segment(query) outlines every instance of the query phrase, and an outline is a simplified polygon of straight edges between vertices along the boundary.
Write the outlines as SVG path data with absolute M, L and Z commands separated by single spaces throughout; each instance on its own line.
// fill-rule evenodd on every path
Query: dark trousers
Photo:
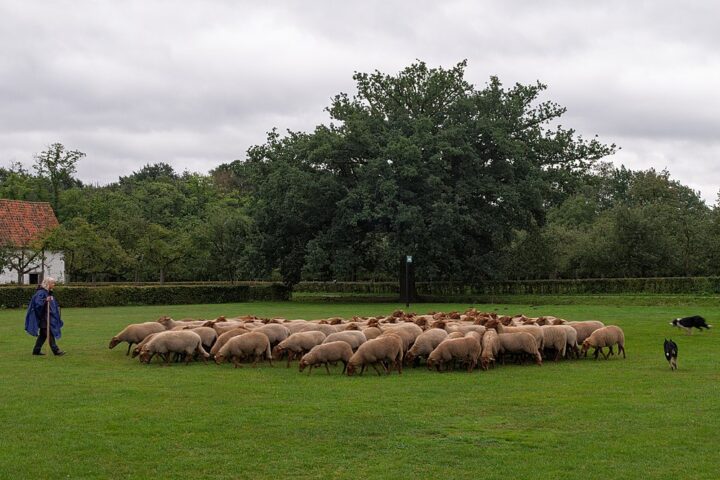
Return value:
M 35 344 L 33 351 L 33 353 L 39 353 L 43 345 L 47 338 L 47 328 L 39 328 L 39 335 Z M 56 344 L 55 339 L 51 331 L 50 336 L 50 346 L 51 350 L 55 353 L 59 350 Z

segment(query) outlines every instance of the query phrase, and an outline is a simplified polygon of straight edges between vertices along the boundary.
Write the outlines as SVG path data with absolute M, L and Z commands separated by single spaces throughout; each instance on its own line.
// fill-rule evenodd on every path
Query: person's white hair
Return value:
M 47 290 L 49 290 L 50 289 L 49 284 L 51 283 L 55 284 L 56 283 L 56 279 L 52 277 L 45 277 L 41 283 L 41 287 Z

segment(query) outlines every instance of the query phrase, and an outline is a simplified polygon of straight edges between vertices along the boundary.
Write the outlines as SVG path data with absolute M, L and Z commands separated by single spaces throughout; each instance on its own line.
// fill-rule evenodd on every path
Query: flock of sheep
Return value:
M 343 372 L 352 375 L 359 369 L 361 375 L 369 365 L 380 375 L 382 371 L 389 374 L 394 368 L 401 374 L 403 365 L 419 365 L 423 359 L 429 369 L 444 370 L 464 367 L 469 373 L 478 366 L 484 370 L 509 360 L 520 362 L 531 361 L 541 366 L 543 359 L 578 358 L 593 347 L 596 360 L 600 352 L 606 360 L 614 353 L 614 345 L 625 358 L 624 333 L 618 326 L 606 326 L 600 321 L 569 322 L 556 317 L 501 316 L 470 309 L 462 314 L 457 312 L 420 315 L 398 311 L 387 317 L 355 317 L 349 321 L 338 317 L 312 321 L 277 319 L 262 319 L 251 316 L 232 318 L 220 317 L 214 320 L 175 320 L 164 316 L 156 321 L 129 325 L 110 340 L 109 349 L 127 341 L 129 355 L 133 345 L 132 357 L 139 356 L 141 362 L 148 363 L 157 355 L 166 362 L 184 360 L 186 364 L 195 359 L 206 361 L 211 358 L 218 364 L 230 361 L 237 367 L 244 361 L 252 361 L 253 367 L 261 359 L 269 361 L 286 358 L 288 368 L 292 360 L 299 360 L 299 371 L 324 365 L 329 374 L 329 364 L 344 363 Z

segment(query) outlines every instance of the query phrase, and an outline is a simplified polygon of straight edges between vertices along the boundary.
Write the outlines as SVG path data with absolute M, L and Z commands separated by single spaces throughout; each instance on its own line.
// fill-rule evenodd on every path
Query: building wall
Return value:
M 65 268 L 63 255 L 59 252 L 46 252 L 45 257 L 45 263 L 44 276 L 50 276 L 54 278 L 59 282 L 64 282 L 65 278 Z M 17 272 L 14 270 L 9 270 L 5 269 L 0 275 L 0 283 L 17 283 Z M 29 284 L 30 274 L 40 274 L 42 261 L 39 259 L 31 265 L 34 267 L 29 273 L 24 274 L 24 284 Z

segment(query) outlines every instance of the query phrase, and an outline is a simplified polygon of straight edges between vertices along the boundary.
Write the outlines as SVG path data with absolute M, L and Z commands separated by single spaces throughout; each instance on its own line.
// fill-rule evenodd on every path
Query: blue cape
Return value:
M 48 291 L 41 288 L 36 291 L 31 300 L 27 312 L 25 322 L 25 331 L 32 336 L 38 336 L 40 326 L 46 326 L 47 320 L 45 307 L 46 303 L 46 299 L 49 295 Z M 57 339 L 61 338 L 61 329 L 63 325 L 60 315 L 60 309 L 57 301 L 53 296 L 53 300 L 49 303 L 50 309 L 50 327 L 52 335 Z

